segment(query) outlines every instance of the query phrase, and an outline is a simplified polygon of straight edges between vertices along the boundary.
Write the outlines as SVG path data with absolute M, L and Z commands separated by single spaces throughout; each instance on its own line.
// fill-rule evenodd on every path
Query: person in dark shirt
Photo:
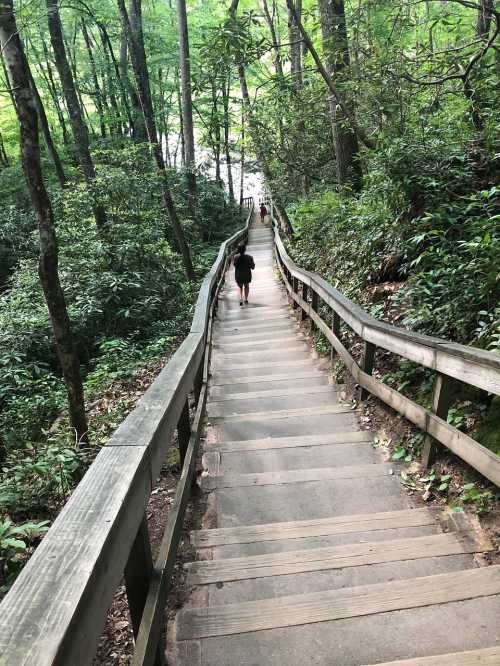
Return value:
M 263 223 L 265 222 L 265 218 L 268 212 L 266 207 L 264 203 L 262 202 L 260 205 L 260 212 L 261 222 Z
M 249 286 L 252 279 L 252 270 L 255 269 L 255 264 L 252 256 L 247 254 L 246 253 L 246 247 L 243 243 L 238 246 L 238 251 L 234 258 L 233 262 L 235 267 L 235 279 L 239 289 L 240 306 L 243 306 L 243 297 L 245 303 L 248 304 Z

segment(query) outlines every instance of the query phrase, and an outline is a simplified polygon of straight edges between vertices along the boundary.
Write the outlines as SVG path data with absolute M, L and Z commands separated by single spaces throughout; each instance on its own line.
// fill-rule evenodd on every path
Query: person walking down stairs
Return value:
M 233 261 L 235 268 L 235 278 L 239 292 L 240 306 L 243 306 L 243 298 L 246 305 L 248 303 L 249 289 L 249 285 L 252 279 L 252 270 L 255 269 L 255 264 L 252 256 L 247 254 L 246 253 L 246 247 L 243 243 L 238 246 L 238 252 L 235 256 Z

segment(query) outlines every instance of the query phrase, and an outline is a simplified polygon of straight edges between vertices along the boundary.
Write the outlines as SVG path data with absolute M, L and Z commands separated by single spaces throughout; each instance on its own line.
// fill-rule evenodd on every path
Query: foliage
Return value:
M 21 567 L 26 557 L 29 546 L 35 543 L 48 529 L 48 521 L 34 522 L 26 522 L 15 526 L 9 518 L 0 519 L 0 596 L 5 590 L 7 585 L 17 573 Z

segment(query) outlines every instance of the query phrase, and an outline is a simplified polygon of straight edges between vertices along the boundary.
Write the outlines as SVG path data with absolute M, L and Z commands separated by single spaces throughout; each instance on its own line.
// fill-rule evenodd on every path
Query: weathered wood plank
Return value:
M 297 388 L 282 388 L 256 391 L 245 393 L 237 393 L 229 395 L 214 397 L 210 397 L 209 404 L 214 403 L 226 402 L 236 400 L 267 398 L 281 397 L 301 395 L 326 394 L 330 394 L 334 397 L 338 396 L 338 391 L 335 386 L 331 385 L 314 386 Z
M 263 375 L 255 377 L 239 377 L 234 374 L 227 374 L 214 372 L 210 382 L 211 387 L 253 383 L 271 382 L 276 381 L 291 380 L 291 377 L 298 379 L 316 378 L 324 375 L 321 370 L 315 367 L 311 369 L 308 366 L 303 369 L 298 369 L 294 370 L 290 373 L 280 373 L 268 375 Z M 301 363 L 301 366 L 306 365 Z
M 500 666 L 500 646 L 490 648 L 456 653 L 437 655 L 382 663 L 376 664 L 370 666 Z
M 363 586 L 240 603 L 183 610 L 177 615 L 177 640 L 186 640 L 243 633 L 368 615 L 477 598 L 500 594 L 500 565 L 484 568 Z
M 331 547 L 274 553 L 247 557 L 198 561 L 184 565 L 188 572 L 188 584 L 197 585 L 293 574 L 315 571 L 321 571 L 383 563 L 488 551 L 494 547 L 487 539 L 479 537 L 474 531 L 460 533 L 454 532 L 418 537 L 367 543 L 355 543 Z
M 403 510 L 364 514 L 347 515 L 330 518 L 262 524 L 241 527 L 212 529 L 195 531 L 191 532 L 191 542 L 195 548 L 211 547 L 242 543 L 251 543 L 289 539 L 295 539 L 322 536 L 394 529 L 409 527 L 419 527 L 437 524 L 437 511 L 429 508 Z
M 277 472 L 267 472 L 247 474 L 229 474 L 217 476 L 203 476 L 202 481 L 202 489 L 211 490 L 218 488 L 243 487 L 269 485 L 281 485 L 293 483 L 303 483 L 315 481 L 347 479 L 356 478 L 374 478 L 393 475 L 393 466 L 388 463 L 373 464 L 327 468 L 288 470 Z
M 333 404 L 316 407 L 276 410 L 265 412 L 260 411 L 256 412 L 245 413 L 219 417 L 210 417 L 211 423 L 221 423 L 231 421 L 253 421 L 272 420 L 304 416 L 314 416 L 355 412 L 350 405 Z
M 210 445 L 209 450 L 227 453 L 235 451 L 267 450 L 287 448 L 293 448 L 341 444 L 346 444 L 350 443 L 355 444 L 373 442 L 373 437 L 369 431 L 351 431 L 347 432 L 335 433 L 334 432 L 322 435 L 311 435 L 267 438 L 248 440 L 222 441 Z

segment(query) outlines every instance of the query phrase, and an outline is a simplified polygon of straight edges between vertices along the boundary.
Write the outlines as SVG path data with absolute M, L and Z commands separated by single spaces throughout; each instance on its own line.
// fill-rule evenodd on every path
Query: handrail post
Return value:
M 292 290 L 294 294 L 298 294 L 298 285 L 299 279 L 294 276 L 293 275 L 291 285 L 292 283 Z M 292 307 L 294 310 L 298 307 L 298 303 L 292 298 Z
M 311 287 L 311 309 L 316 313 L 318 313 L 318 295 L 316 291 L 315 291 L 313 287 Z M 311 317 L 311 331 L 315 331 L 317 329 L 317 325 Z
M 141 522 L 126 564 L 124 574 L 126 591 L 132 623 L 134 638 L 137 638 L 153 572 L 153 561 L 146 517 L 144 516 Z M 155 666 L 165 666 L 166 662 L 161 638 L 156 653 Z
M 302 298 L 305 302 L 307 304 L 309 290 L 309 286 L 304 282 L 302 284 Z M 305 306 L 302 306 L 300 316 L 301 321 L 305 321 L 308 317 L 309 316 L 307 312 L 304 307 Z
M 433 391 L 432 404 L 432 411 L 441 419 L 446 420 L 453 399 L 455 384 L 453 379 L 445 375 L 438 373 L 436 377 Z M 426 468 L 433 464 L 442 449 L 442 445 L 437 442 L 433 437 L 427 434 L 422 448 L 422 456 L 421 463 L 423 468 Z
M 181 466 L 183 465 L 191 434 L 189 407 L 189 402 L 187 397 L 186 399 L 177 426 L 178 442 Z
M 332 331 L 336 338 L 340 339 L 340 317 L 336 311 L 332 309 L 332 322 L 331 327 Z M 334 346 L 332 344 L 331 349 L 330 361 L 333 361 L 333 358 L 336 356 L 337 352 Z
M 371 375 L 373 371 L 374 362 L 375 358 L 376 346 L 370 342 L 364 341 L 364 349 L 361 368 L 367 374 Z M 365 387 L 361 387 L 360 400 L 363 401 L 367 399 L 370 393 Z

